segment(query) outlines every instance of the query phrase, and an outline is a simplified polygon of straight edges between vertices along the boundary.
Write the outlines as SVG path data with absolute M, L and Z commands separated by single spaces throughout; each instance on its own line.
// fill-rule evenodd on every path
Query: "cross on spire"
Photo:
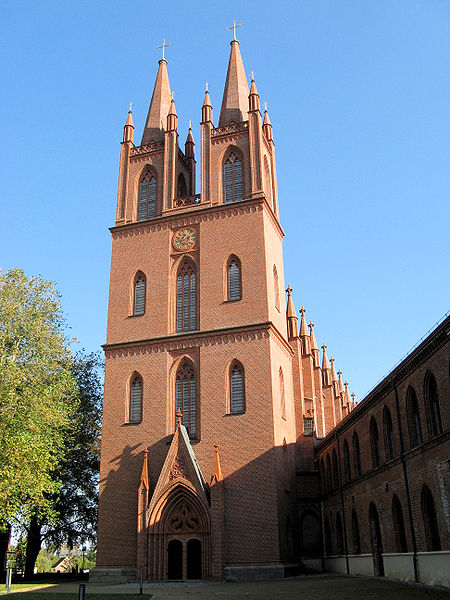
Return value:
M 172 102 L 174 99 L 174 95 L 175 97 L 176 93 L 175 91 L 171 91 L 171 98 Z
M 326 348 L 327 350 L 327 345 L 326 347 L 325 343 L 323 343 L 322 346 L 323 351 L 325 352 Z
M 163 39 L 163 42 L 161 46 L 157 46 L 156 49 L 161 49 L 162 47 L 162 60 L 165 60 L 165 48 L 172 45 L 171 43 L 166 43 L 165 39 Z
M 303 319 L 305 313 L 307 312 L 303 305 L 302 306 L 299 312 L 301 313 Z
M 189 120 L 189 129 L 191 129 L 192 124 L 192 120 Z
M 250 75 L 251 77 L 252 82 L 254 79 L 255 73 L 253 70 Z
M 204 85 L 206 92 L 210 91 L 209 90 L 209 84 L 207 81 Z
M 290 294 L 294 291 L 293 289 L 289 284 L 286 290 L 286 292 L 289 294 L 287 295 L 292 295 Z
M 267 102 L 264 102 L 264 107 L 266 112 L 267 112 L 268 104 Z
M 134 105 L 131 101 L 129 104 L 129 112 L 132 112 L 132 108 Z
M 237 27 L 241 27 L 244 25 L 242 24 L 236 24 L 236 22 L 237 21 L 233 20 L 233 25 L 229 27 L 226 27 L 226 30 L 230 30 L 233 29 L 233 40 L 231 41 L 238 41 L 236 38 L 236 29 Z

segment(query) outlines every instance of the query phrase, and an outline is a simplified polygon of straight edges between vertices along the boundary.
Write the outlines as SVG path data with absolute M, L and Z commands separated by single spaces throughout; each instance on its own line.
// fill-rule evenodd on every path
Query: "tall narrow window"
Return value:
M 177 193 L 177 197 L 181 198 L 187 196 L 187 190 L 186 181 L 184 176 L 183 173 L 180 173 L 178 178 Z
M 391 414 L 389 409 L 386 405 L 383 410 L 383 417 L 382 417 L 385 452 L 386 460 L 391 460 L 395 455 L 395 446 L 393 428 Z
M 129 411 L 129 423 L 138 423 L 142 421 L 142 380 L 139 375 L 135 375 L 132 380 L 130 388 Z
M 427 415 L 427 419 L 430 437 L 434 437 L 442 433 L 442 424 L 438 396 L 436 381 L 433 375 L 428 371 L 425 377 L 424 393 Z
M 273 276 L 274 292 L 274 296 L 275 306 L 278 311 L 280 311 L 280 303 L 279 286 L 278 275 L 276 266 L 274 264 L 273 269 Z
M 381 457 L 380 456 L 380 447 L 378 429 L 377 424 L 374 418 L 372 416 L 370 423 L 370 437 L 372 460 L 372 464 L 373 468 L 377 468 L 380 464 Z
M 332 460 L 333 480 L 333 486 L 335 489 L 339 487 L 339 473 L 337 456 L 336 451 L 337 450 L 333 449 L 332 454 Z
M 413 388 L 409 386 L 407 391 L 406 400 L 406 404 L 408 427 L 410 446 L 412 448 L 422 444 L 422 437 L 420 419 L 417 398 L 416 394 Z
M 134 291 L 133 314 L 136 316 L 144 314 L 145 310 L 146 283 L 145 278 L 141 273 L 135 278 Z
M 396 542 L 396 552 L 403 553 L 407 552 L 407 548 L 405 531 L 402 510 L 400 502 L 397 496 L 394 495 L 392 503 L 392 514 L 394 530 Z
M 238 258 L 233 256 L 228 260 L 227 265 L 227 299 L 230 301 L 236 301 L 241 300 L 242 296 L 241 285 L 241 267 L 240 262 Z
M 351 517 L 352 529 L 353 554 L 360 554 L 361 552 L 360 537 L 358 519 L 355 511 L 353 508 Z
M 266 198 L 270 203 L 272 195 L 272 190 L 271 177 L 269 164 L 266 154 L 264 157 L 264 183 Z
M 345 483 L 348 483 L 351 479 L 350 457 L 349 448 L 347 441 L 348 440 L 344 440 L 343 447 L 343 452 L 344 474 L 344 479 Z
M 352 443 L 353 449 L 353 460 L 355 475 L 355 477 L 359 477 L 362 473 L 361 462 L 359 439 L 358 434 L 354 430 Z
M 230 413 L 245 413 L 245 393 L 244 374 L 244 370 L 241 364 L 235 361 L 230 370 L 229 380 L 230 398 Z
M 186 428 L 191 439 L 197 439 L 198 429 L 197 417 L 198 413 L 197 406 L 198 405 L 196 379 L 194 369 L 190 361 L 184 360 L 177 371 L 175 387 L 175 414 L 179 409 L 182 413 L 182 423 Z
M 224 187 L 225 203 L 229 203 L 243 200 L 242 199 L 242 164 L 239 158 L 232 152 L 231 152 L 224 165 L 224 170 L 223 174 L 224 178 Z
M 336 554 L 339 555 L 344 555 L 343 530 L 341 517 L 339 511 L 336 516 Z
M 441 545 L 437 519 L 433 497 L 428 487 L 424 484 L 422 491 L 422 496 L 421 500 L 422 508 L 422 512 L 424 524 L 428 551 L 441 551 Z
M 285 394 L 284 377 L 283 372 L 281 367 L 280 366 L 279 375 L 279 379 L 280 399 L 281 417 L 286 420 L 286 407 Z
M 138 220 L 140 221 L 149 219 L 155 216 L 156 186 L 156 180 L 148 169 L 140 183 L 139 187 L 138 210 Z
M 197 329 L 197 280 L 195 266 L 190 260 L 184 260 L 181 264 L 177 276 L 176 307 L 176 328 L 177 332 L 192 331 Z

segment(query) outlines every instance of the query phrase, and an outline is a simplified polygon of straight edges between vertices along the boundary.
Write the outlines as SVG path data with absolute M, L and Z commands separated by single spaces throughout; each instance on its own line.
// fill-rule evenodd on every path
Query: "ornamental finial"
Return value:
M 162 60 L 166 60 L 165 57 L 165 48 L 172 45 L 171 43 L 167 43 L 167 45 L 164 38 L 161 46 L 157 46 L 156 49 L 161 49 L 162 47 Z
M 231 41 L 238 41 L 236 38 L 236 29 L 237 27 L 241 27 L 244 25 L 242 24 L 236 24 L 236 20 L 233 20 L 233 25 L 229 27 L 226 27 L 226 30 L 230 30 L 233 29 L 233 40 Z
M 182 413 L 180 409 L 179 408 L 176 414 L 177 420 L 177 425 L 178 427 L 181 426 L 182 422 Z

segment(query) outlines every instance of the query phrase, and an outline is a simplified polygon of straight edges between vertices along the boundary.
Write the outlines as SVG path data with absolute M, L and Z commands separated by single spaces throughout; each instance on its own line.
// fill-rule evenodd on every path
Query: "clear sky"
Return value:
M 0 265 L 4 271 L 15 266 L 57 282 L 72 334 L 87 351 L 98 349 L 105 339 L 110 251 L 110 232 L 115 217 L 119 148 L 129 102 L 134 102 L 135 140 L 139 143 L 153 87 L 163 37 L 173 45 L 165 51 L 179 119 L 180 141 L 183 145 L 191 118 L 199 157 L 199 124 L 205 84 L 208 80 L 216 125 L 218 120 L 232 34 L 225 29 L 235 19 L 244 25 L 237 33 L 247 74 L 253 70 L 262 102 L 267 101 L 274 132 L 281 217 L 284 232 L 285 282 L 293 286 L 296 308 L 306 305 L 308 320 L 313 319 L 318 343 L 325 342 L 359 400 L 449 308 L 449 113 L 450 3 L 446 0 L 323 0 L 231 3 L 163 1 L 3 0 L 1 43 L 3 139 L 1 154 L 2 203 Z

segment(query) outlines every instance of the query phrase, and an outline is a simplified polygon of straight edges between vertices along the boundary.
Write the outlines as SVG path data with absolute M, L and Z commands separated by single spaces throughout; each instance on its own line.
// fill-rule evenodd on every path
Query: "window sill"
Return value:
M 141 421 L 131 422 L 126 422 L 122 424 L 122 427 L 134 426 L 142 424 L 142 419 Z
M 224 304 L 240 302 L 242 300 L 242 296 L 241 298 L 232 300 L 230 299 L 224 300 L 223 303 Z
M 227 417 L 238 416 L 246 414 L 246 411 L 241 411 L 243 412 L 232 412 L 226 413 L 222 416 Z
M 127 315 L 128 320 L 129 319 L 141 317 L 145 315 L 145 313 L 141 313 L 143 314 L 135 314 Z

